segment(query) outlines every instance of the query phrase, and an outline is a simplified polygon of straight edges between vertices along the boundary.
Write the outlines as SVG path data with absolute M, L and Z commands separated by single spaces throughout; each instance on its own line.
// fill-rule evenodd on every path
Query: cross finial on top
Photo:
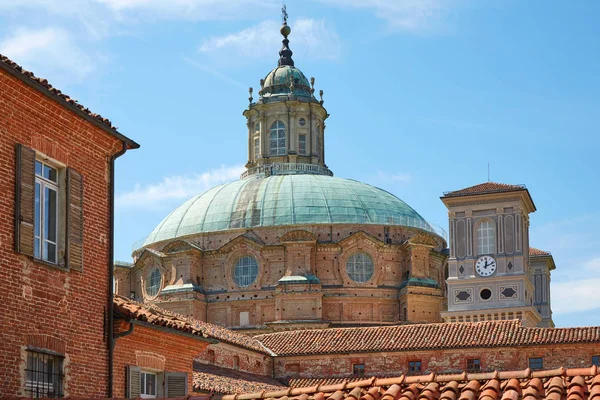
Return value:
M 283 3 L 282 12 L 282 22 L 283 24 L 287 24 L 287 20 L 288 16 L 285 3 L 284 5 Z

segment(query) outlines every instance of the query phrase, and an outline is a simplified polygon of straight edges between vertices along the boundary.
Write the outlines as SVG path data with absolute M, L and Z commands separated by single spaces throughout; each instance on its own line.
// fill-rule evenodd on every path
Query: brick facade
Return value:
M 116 339 L 113 368 L 114 372 L 113 391 L 113 396 L 122 398 L 126 397 L 127 389 L 127 366 L 137 366 L 144 370 L 155 372 L 187 372 L 187 385 L 189 395 L 193 392 L 193 361 L 211 343 L 197 336 L 193 337 L 189 334 L 184 334 L 174 330 L 167 331 L 153 326 L 145 326 L 141 324 L 135 324 L 132 334 Z M 159 393 L 164 393 L 164 388 L 159 386 Z
M 233 346 L 226 343 L 219 343 L 210 345 L 197 355 L 196 361 L 203 364 L 215 365 L 214 366 L 237 370 L 263 376 L 271 376 L 273 369 L 273 361 L 272 357 L 263 354 Z
M 4 305 L 0 317 L 0 361 L 3 371 L 0 377 L 0 396 L 25 396 L 25 371 L 29 348 L 63 356 L 63 395 L 101 398 L 108 395 L 108 352 L 105 317 L 107 313 L 109 289 L 110 203 L 110 178 L 111 157 L 124 148 L 119 134 L 109 125 L 103 130 L 101 120 L 74 102 L 61 104 L 65 97 L 46 83 L 23 70 L 2 56 L 0 74 L 0 161 L 3 171 L 0 181 L 0 264 L 3 274 L 0 284 L 0 302 Z M 47 263 L 33 257 L 15 252 L 15 194 L 17 166 L 16 149 L 18 144 L 34 150 L 37 159 L 50 160 L 63 177 L 68 168 L 83 176 L 83 269 L 66 268 L 60 242 L 57 264 Z M 64 187 L 59 187 L 59 219 L 64 218 L 63 195 Z M 58 239 L 66 241 L 64 228 L 59 220 Z
M 364 375 L 368 377 L 373 376 L 398 376 L 404 374 L 410 375 L 431 373 L 442 374 L 460 373 L 468 370 L 467 362 L 470 358 L 480 360 L 481 371 L 502 371 L 521 370 L 529 368 L 529 357 L 543 357 L 543 369 L 590 367 L 592 363 L 592 355 L 600 354 L 600 343 L 587 343 L 583 344 L 557 344 L 541 346 L 505 347 L 474 348 L 395 352 L 382 352 L 281 357 L 276 357 L 274 365 L 274 377 L 282 381 L 293 379 L 314 379 L 353 378 L 353 364 L 364 364 Z M 409 369 L 409 362 L 421 361 L 421 371 L 411 371 Z

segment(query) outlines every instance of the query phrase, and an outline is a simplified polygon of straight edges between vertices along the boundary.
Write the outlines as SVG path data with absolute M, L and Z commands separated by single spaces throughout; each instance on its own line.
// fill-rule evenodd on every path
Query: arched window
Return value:
M 234 279 L 237 285 L 241 287 L 247 287 L 251 285 L 256 279 L 258 274 L 258 264 L 256 260 L 250 256 L 246 256 L 239 259 L 236 264 L 234 268 Z
M 494 224 L 490 221 L 483 221 L 478 225 L 477 230 L 477 249 L 478 255 L 483 254 L 491 254 L 495 253 L 495 228 Z
M 354 281 L 360 283 L 364 283 L 370 280 L 373 274 L 373 260 L 368 254 L 364 253 L 356 253 L 349 257 L 346 265 L 348 276 Z
M 285 126 L 282 121 L 278 121 L 273 122 L 271 126 L 270 133 L 270 155 L 286 155 L 286 137 Z
M 160 271 L 158 268 L 154 268 L 151 273 L 149 278 L 146 284 L 146 292 L 147 296 L 152 297 L 156 296 L 158 294 L 161 284 L 161 276 Z

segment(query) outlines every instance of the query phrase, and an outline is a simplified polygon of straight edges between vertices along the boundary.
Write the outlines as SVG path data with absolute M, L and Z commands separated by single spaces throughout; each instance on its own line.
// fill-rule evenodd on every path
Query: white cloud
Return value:
M 596 258 L 591 259 L 583 264 L 584 268 L 588 271 L 593 272 L 600 273 L 600 257 L 596 257 Z
M 262 15 L 269 10 L 275 11 L 280 7 L 276 1 L 262 0 L 173 0 L 167 1 L 163 0 L 95 0 L 106 7 L 119 15 L 127 14 L 130 16 L 138 16 L 159 19 L 204 20 L 216 20 L 236 18 L 248 18 L 253 15 L 257 16 Z
M 410 31 L 419 31 L 428 29 L 432 27 L 434 20 L 439 19 L 443 16 L 444 11 L 448 8 L 449 1 L 435 0 L 372 0 L 368 1 L 360 0 L 319 0 L 323 3 L 337 6 L 345 8 L 351 8 L 369 10 L 376 16 L 388 22 L 392 28 Z M 456 4 L 457 0 L 452 3 Z
M 408 183 L 412 181 L 412 176 L 410 173 L 396 172 L 386 172 L 381 170 L 377 170 L 376 179 L 381 181 L 402 182 Z
M 0 43 L 0 52 L 22 65 L 27 69 L 34 71 L 36 75 L 51 78 L 54 85 L 63 87 L 71 83 L 77 83 L 82 81 L 96 70 L 92 59 L 84 52 L 78 46 L 67 31 L 58 27 L 48 27 L 40 29 L 31 29 L 22 27 L 17 29 Z
M 282 36 L 279 31 L 281 24 L 274 20 L 265 20 L 258 24 L 234 33 L 206 38 L 199 47 L 200 53 L 222 55 L 231 57 L 232 51 L 246 58 L 262 58 L 266 56 L 277 58 L 277 50 L 281 45 Z M 331 27 L 326 25 L 325 20 L 299 19 L 291 24 L 292 32 L 289 38 L 292 51 L 301 58 L 306 57 L 335 60 L 340 57 L 341 47 L 339 36 Z
M 598 301 L 598 288 L 600 288 L 600 278 L 592 278 L 574 281 L 553 283 L 551 295 L 552 311 L 556 314 L 566 314 L 581 311 L 585 311 L 597 309 L 600 313 L 600 305 Z
M 170 204 L 171 202 L 185 200 L 195 195 L 203 192 L 219 184 L 237 179 L 245 169 L 242 165 L 236 166 L 221 166 L 220 168 L 191 176 L 176 176 L 166 177 L 160 182 L 143 186 L 137 183 L 131 191 L 116 195 L 116 206 L 123 208 L 127 207 L 144 208 L 159 208 L 164 205 Z

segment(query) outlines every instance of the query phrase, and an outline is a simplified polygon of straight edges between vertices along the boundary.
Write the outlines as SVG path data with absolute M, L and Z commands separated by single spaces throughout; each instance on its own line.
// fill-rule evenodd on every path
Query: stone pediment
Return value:
M 303 230 L 295 230 L 286 233 L 279 238 L 280 243 L 299 242 L 317 242 L 317 237 L 313 233 Z
M 365 241 L 377 246 L 381 246 L 384 245 L 384 242 L 363 231 L 358 231 L 347 237 L 339 241 L 339 245 L 343 246 L 347 246 L 353 243 L 361 241 Z
M 187 251 L 191 250 L 195 250 L 204 251 L 201 247 L 195 244 L 185 240 L 175 240 L 165 245 L 162 250 L 163 253 L 169 254 Z
M 438 244 L 431 236 L 423 233 L 419 233 L 410 237 L 406 242 L 410 245 L 420 245 L 430 247 L 436 247 Z
M 229 252 L 238 247 L 248 246 L 258 250 L 260 248 L 264 246 L 264 243 L 259 242 L 255 237 L 246 235 L 247 234 L 243 234 L 236 237 L 217 249 L 218 252 L 225 253 Z
M 162 265 L 163 260 L 166 256 L 166 254 L 156 250 L 148 248 L 145 248 L 139 256 L 135 262 L 133 269 L 139 269 L 144 267 L 148 265 Z

